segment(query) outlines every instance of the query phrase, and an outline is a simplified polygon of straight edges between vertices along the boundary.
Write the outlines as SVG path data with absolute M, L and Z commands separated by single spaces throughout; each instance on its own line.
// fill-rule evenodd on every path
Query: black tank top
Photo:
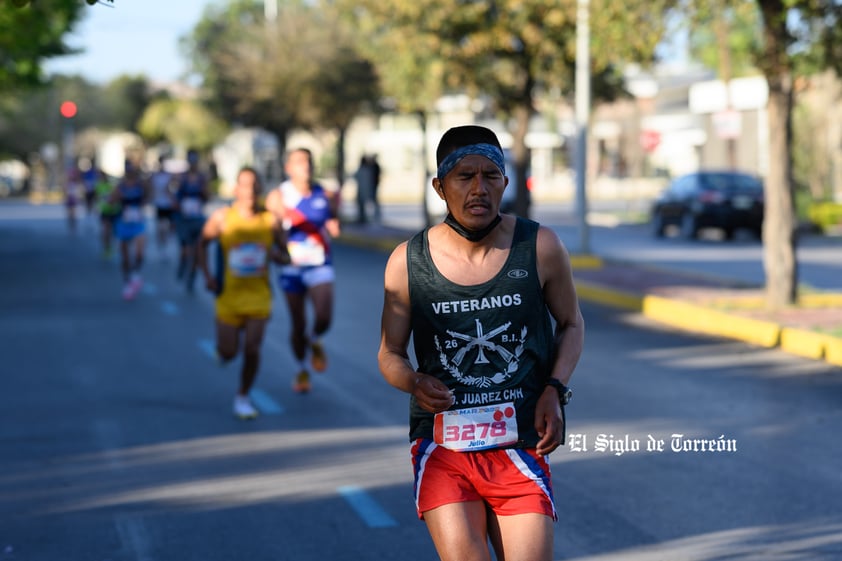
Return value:
M 534 447 L 539 439 L 534 427 L 535 406 L 549 376 L 553 357 L 553 340 L 552 325 L 538 277 L 536 251 L 538 223 L 518 217 L 509 256 L 501 269 L 490 281 L 470 286 L 458 285 L 445 278 L 436 268 L 430 255 L 426 228 L 408 241 L 407 255 L 412 337 L 419 372 L 432 375 L 444 382 L 455 393 L 454 409 L 513 402 L 516 408 L 519 440 L 515 447 Z M 410 439 L 433 438 L 434 415 L 422 410 L 413 396 L 410 401 Z

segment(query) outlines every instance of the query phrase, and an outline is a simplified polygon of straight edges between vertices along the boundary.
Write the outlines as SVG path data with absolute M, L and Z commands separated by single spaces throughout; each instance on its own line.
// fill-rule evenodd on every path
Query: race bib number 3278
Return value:
M 518 439 L 517 424 L 513 402 L 494 405 L 447 411 L 436 414 L 434 422 L 434 441 L 441 446 L 456 451 L 472 451 L 502 447 L 516 443 Z

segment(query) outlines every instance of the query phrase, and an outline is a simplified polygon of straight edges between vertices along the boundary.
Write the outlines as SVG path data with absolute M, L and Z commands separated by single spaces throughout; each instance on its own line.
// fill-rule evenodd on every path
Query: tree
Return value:
M 792 145 L 792 125 L 795 77 L 804 72 L 821 68 L 832 68 L 838 73 L 842 73 L 842 4 L 833 0 L 756 0 L 762 15 L 762 42 L 757 57 L 757 65 L 763 72 L 769 85 L 768 120 L 770 138 L 769 173 L 766 179 L 765 200 L 765 215 L 763 228 L 764 264 L 766 279 L 766 304 L 771 309 L 781 309 L 796 302 L 798 285 L 796 256 L 797 224 L 794 200 Z
M 32 0 L 8 0 L 12 5 L 16 7 L 21 8 L 29 6 L 32 2 Z M 105 4 L 106 1 L 109 3 L 113 4 L 114 0 L 85 0 L 85 3 L 92 6 L 98 4 Z
M 366 105 L 376 101 L 377 83 L 371 65 L 357 54 L 346 30 L 332 12 L 302 0 L 290 0 L 282 3 L 277 17 L 273 21 L 265 19 L 261 3 L 250 0 L 240 0 L 225 7 L 209 9 L 184 45 L 219 110 L 230 120 L 252 126 L 262 127 L 277 135 L 283 152 L 289 132 L 295 128 L 333 128 L 339 132 L 338 150 L 342 153 L 344 133 L 353 118 Z M 337 156 L 339 181 L 344 173 L 344 152 Z
M 138 122 L 151 102 L 153 97 L 150 85 L 146 77 L 141 75 L 137 76 L 122 75 L 109 82 L 104 88 L 102 92 L 105 107 L 100 108 L 108 114 L 109 125 L 115 128 L 133 131 L 137 129 Z
M 780 309 L 796 303 L 798 288 L 796 253 L 797 233 L 797 216 L 794 197 L 796 187 L 793 175 L 793 114 L 796 82 L 830 68 L 842 74 L 842 3 L 836 0 L 758 0 L 748 3 L 737 0 L 690 0 L 680 5 L 685 15 L 696 24 L 694 44 L 705 43 L 703 24 L 707 22 L 714 33 L 719 30 L 715 43 L 726 43 L 732 47 L 726 50 L 720 45 L 713 57 L 711 49 L 695 51 L 704 55 L 701 60 L 716 61 L 721 80 L 729 80 L 733 66 L 729 61 L 740 61 L 743 67 L 750 65 L 760 70 L 766 79 L 769 90 L 767 109 L 769 136 L 769 168 L 765 183 L 765 214 L 763 230 L 764 266 L 766 281 L 766 305 L 771 310 Z M 738 33 L 723 33 L 724 28 Z
M 344 25 L 338 14 L 329 5 L 324 8 L 312 14 L 317 20 L 310 23 L 310 30 L 315 35 L 304 43 L 313 47 L 321 46 L 320 51 L 310 50 L 309 54 L 319 70 L 304 87 L 302 94 L 308 101 L 312 111 L 302 120 L 302 125 L 311 129 L 328 129 L 337 132 L 336 155 L 336 177 L 340 187 L 345 181 L 345 139 L 346 133 L 354 118 L 365 110 L 376 110 L 380 90 L 378 78 L 370 61 L 358 53 L 354 37 L 356 32 Z
M 516 208 L 517 214 L 528 215 L 528 195 L 526 189 L 526 173 L 529 157 L 525 141 L 530 119 L 535 114 L 535 97 L 553 90 L 571 94 L 575 66 L 576 0 L 501 0 L 493 3 L 477 2 L 442 3 L 435 0 L 361 0 L 353 3 L 353 12 L 361 19 L 372 19 L 369 27 L 383 32 L 372 39 L 381 42 L 375 63 L 392 69 L 395 60 L 412 61 L 410 68 L 441 79 L 444 89 L 468 91 L 476 97 L 485 96 L 492 101 L 490 108 L 506 123 L 513 138 L 512 152 L 519 186 Z M 614 2 L 598 0 L 591 3 L 592 51 L 593 74 L 594 78 L 612 77 L 621 61 L 651 62 L 664 25 L 661 13 L 673 0 Z M 594 91 L 618 93 L 595 83 Z M 424 87 L 430 84 L 426 79 L 407 87 Z M 388 45 L 400 53 L 387 52 L 381 45 Z M 442 89 L 433 85 L 431 92 L 436 93 Z
M 29 153 L 38 152 L 45 143 L 61 143 L 63 119 L 58 111 L 63 101 L 73 101 L 77 106 L 77 114 L 73 118 L 73 126 L 77 130 L 95 126 L 104 126 L 107 122 L 107 115 L 101 110 L 102 102 L 102 89 L 78 76 L 53 76 L 45 85 L 9 90 L 2 99 L 0 113 L 0 153 L 26 161 Z
M 209 110 L 201 103 L 191 100 L 175 100 L 167 99 L 154 102 L 148 107 L 139 121 L 137 129 L 140 134 L 149 143 L 164 141 L 172 145 L 186 148 L 193 147 L 201 151 L 207 151 L 224 138 L 227 131 L 227 124 L 217 117 L 215 113 Z
M 78 0 L 42 0 L 31 5 L 23 6 L 19 0 L 0 0 L 0 93 L 15 88 L 43 84 L 42 63 L 47 58 L 70 54 L 75 52 L 64 43 L 63 37 L 71 31 L 82 15 L 82 6 Z M 21 9 L 4 9 L 7 2 Z
M 353 27 L 357 30 L 357 47 L 375 66 L 386 103 L 401 113 L 417 116 L 422 138 L 427 138 L 427 115 L 434 111 L 435 102 L 445 93 L 444 74 L 444 64 L 437 51 L 441 39 L 433 32 L 416 28 L 408 37 L 407 30 L 414 27 L 418 14 L 409 3 L 397 5 L 386 2 L 367 2 L 362 4 L 356 0 L 337 0 L 336 6 Z M 431 220 L 426 211 L 426 197 L 431 196 L 431 187 L 426 184 L 429 177 L 427 143 L 422 141 L 420 156 L 423 166 L 418 180 L 424 197 L 422 208 L 424 220 L 429 225 Z
M 756 6 L 752 3 L 739 0 L 690 0 L 685 6 L 691 29 L 690 52 L 692 56 L 710 68 L 716 69 L 719 79 L 726 85 L 735 77 L 758 73 L 753 56 L 759 46 L 759 37 L 758 33 L 760 16 Z M 732 169 L 737 167 L 737 144 L 735 138 L 728 138 L 727 143 L 728 164 Z M 731 109 L 731 100 L 726 98 L 726 110 Z

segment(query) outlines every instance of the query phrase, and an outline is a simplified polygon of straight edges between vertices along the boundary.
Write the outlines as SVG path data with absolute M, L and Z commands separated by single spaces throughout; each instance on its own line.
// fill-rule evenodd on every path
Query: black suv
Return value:
M 651 223 L 655 236 L 662 237 L 669 226 L 677 226 L 682 237 L 694 239 L 702 228 L 718 228 L 723 231 L 726 239 L 732 239 L 737 229 L 748 229 L 760 240 L 764 211 L 764 200 L 763 183 L 757 176 L 733 171 L 700 171 L 682 176 L 674 180 L 653 204 L 651 212 Z

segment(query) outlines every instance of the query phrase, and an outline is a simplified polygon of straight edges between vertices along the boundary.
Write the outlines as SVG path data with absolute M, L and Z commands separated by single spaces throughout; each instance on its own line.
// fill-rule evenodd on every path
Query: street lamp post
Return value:
M 589 21 L 589 0 L 578 0 L 577 9 L 576 38 L 575 108 L 576 132 L 575 164 L 576 170 L 576 204 L 580 235 L 580 252 L 586 254 L 590 252 L 590 235 L 587 217 L 588 210 L 586 186 L 587 168 L 587 137 L 590 109 L 590 88 Z

